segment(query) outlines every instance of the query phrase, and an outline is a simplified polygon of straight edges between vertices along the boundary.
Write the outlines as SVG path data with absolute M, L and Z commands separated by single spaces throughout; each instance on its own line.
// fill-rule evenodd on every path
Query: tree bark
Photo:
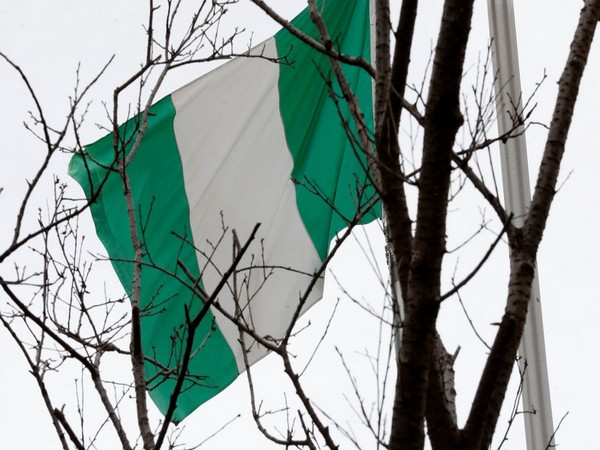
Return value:
M 403 298 L 407 295 L 408 276 L 412 244 L 412 223 L 409 213 L 404 185 L 405 179 L 400 163 L 400 149 L 398 141 L 398 132 L 400 125 L 402 100 L 404 95 L 410 59 L 410 55 L 417 12 L 418 0 L 405 0 L 402 4 L 396 38 L 393 65 L 389 65 L 390 54 L 389 35 L 389 8 L 386 1 L 385 7 L 377 0 L 377 5 L 376 84 L 376 150 L 381 182 L 381 197 L 386 215 L 387 235 L 388 241 L 392 247 Z
M 473 0 L 446 0 L 444 7 L 426 109 L 422 168 L 419 183 L 419 193 L 416 230 L 412 248 L 405 308 L 406 315 L 403 330 L 403 341 L 399 366 L 399 380 L 396 386 L 390 445 L 391 450 L 422 449 L 424 444 L 424 421 L 427 396 L 429 370 L 436 336 L 435 325 L 439 307 L 441 265 L 445 249 L 446 219 L 451 168 L 451 154 L 456 134 L 462 123 L 462 117 L 459 107 L 459 96 L 465 52 L 470 30 L 473 5 Z

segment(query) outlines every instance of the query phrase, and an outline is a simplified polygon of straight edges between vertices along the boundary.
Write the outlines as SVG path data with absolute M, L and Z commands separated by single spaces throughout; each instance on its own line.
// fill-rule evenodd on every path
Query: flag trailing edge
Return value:
M 141 146 L 127 168 L 132 193 L 143 228 L 146 263 L 141 272 L 142 342 L 144 354 L 152 361 L 145 364 L 149 394 L 161 412 L 166 413 L 177 377 L 164 375 L 167 369 L 176 367 L 183 352 L 186 307 L 193 317 L 203 304 L 180 279 L 189 280 L 182 266 L 200 281 L 209 295 L 232 262 L 231 241 L 223 239 L 225 230 L 235 230 L 242 244 L 257 223 L 261 223 L 257 238 L 238 268 L 237 297 L 247 322 L 260 336 L 282 337 L 313 274 L 326 257 L 331 240 L 357 212 L 372 203 L 375 194 L 366 171 L 366 158 L 355 144 L 341 121 L 352 122 L 347 106 L 333 102 L 324 79 L 333 79 L 327 58 L 283 30 L 250 51 L 271 58 L 285 58 L 290 64 L 276 64 L 261 58 L 236 58 L 153 104 Z M 131 291 L 133 250 L 123 189 L 119 174 L 106 172 L 114 160 L 113 137 L 109 134 L 73 157 L 68 172 L 82 186 L 88 199 L 103 185 L 91 209 L 96 230 L 128 295 Z M 196 332 L 186 380 L 172 419 L 177 423 L 230 384 L 246 368 L 237 327 L 212 307 Z M 370 60 L 369 0 L 328 0 L 319 2 L 330 36 L 343 53 Z M 359 100 L 366 124 L 372 128 L 372 86 L 369 74 L 356 66 L 344 66 L 344 72 Z M 305 9 L 291 23 L 314 39 L 319 37 Z M 236 303 L 229 285 L 218 296 L 219 305 L 234 314 Z M 137 134 L 136 117 L 120 127 L 121 138 L 125 140 Z M 323 285 L 321 278 L 310 293 L 303 312 L 321 298 Z M 247 354 L 250 365 L 262 358 L 267 350 L 252 344 Z M 378 202 L 360 221 L 364 224 L 382 215 Z

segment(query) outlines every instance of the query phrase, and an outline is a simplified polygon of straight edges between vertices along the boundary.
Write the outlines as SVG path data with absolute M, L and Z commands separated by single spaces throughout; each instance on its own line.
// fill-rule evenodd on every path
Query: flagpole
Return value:
M 545 347 L 539 284 L 536 270 L 532 285 L 531 296 L 525 329 L 519 349 L 521 371 L 525 370 L 523 382 L 522 398 L 527 446 L 528 450 L 546 449 L 548 445 L 553 446 L 552 437 L 554 431 Z M 513 0 L 488 0 L 488 13 L 490 32 L 492 39 L 492 60 L 496 76 L 495 85 L 498 128 L 500 135 L 510 131 L 514 126 L 511 118 L 507 112 L 523 106 L 520 79 Z M 506 209 L 515 216 L 513 222 L 516 226 L 522 226 L 529 206 L 531 197 L 524 129 L 519 135 L 501 144 L 501 164 Z

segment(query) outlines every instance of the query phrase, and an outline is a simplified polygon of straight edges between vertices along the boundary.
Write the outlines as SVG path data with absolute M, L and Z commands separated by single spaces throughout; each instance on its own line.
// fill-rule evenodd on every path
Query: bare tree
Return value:
M 331 71 L 341 92 L 336 101 L 349 107 L 355 147 L 366 156 L 384 212 L 391 278 L 397 281 L 399 292 L 394 292 L 380 276 L 387 295 L 377 309 L 347 295 L 381 326 L 376 356 L 369 356 L 378 391 L 372 404 L 364 399 L 364 387 L 347 365 L 347 355 L 340 353 L 340 364 L 347 369 L 356 414 L 376 449 L 424 449 L 426 430 L 433 449 L 488 449 L 497 426 L 527 314 L 536 257 L 557 185 L 558 174 L 581 79 L 600 13 L 600 0 L 586 0 L 559 85 L 559 93 L 531 205 L 521 227 L 516 227 L 501 203 L 493 176 L 485 178 L 480 163 L 499 141 L 510 139 L 526 125 L 529 105 L 515 102 L 514 130 L 502 136 L 490 136 L 494 96 L 485 92 L 492 77 L 484 67 L 482 85 L 475 89 L 475 98 L 461 106 L 467 50 L 474 0 L 445 0 L 430 73 L 421 87 L 408 85 L 410 62 L 418 0 L 403 0 L 398 18 L 391 17 L 389 0 L 375 0 L 375 57 L 373 62 L 341 53 L 321 14 L 322 2 L 307 1 L 317 33 L 309 37 L 282 18 L 263 0 L 252 1 L 305 43 L 328 56 Z M 260 431 L 275 444 L 299 448 L 340 448 L 340 441 L 360 449 L 362 440 L 319 405 L 303 375 L 314 354 L 302 366 L 296 362 L 292 344 L 308 297 L 334 255 L 377 200 L 369 198 L 347 222 L 348 230 L 338 237 L 320 268 L 307 276 L 306 286 L 283 336 L 266 336 L 257 332 L 244 310 L 244 300 L 255 294 L 244 290 L 251 275 L 265 282 L 274 270 L 294 271 L 293 267 L 274 267 L 264 264 L 259 251 L 243 266 L 258 227 L 240 241 L 223 217 L 223 232 L 214 249 L 232 244 L 229 267 L 220 267 L 222 282 L 211 292 L 205 292 L 200 279 L 183 264 L 173 270 L 155 263 L 145 244 L 145 225 L 152 215 L 135 203 L 128 168 L 146 134 L 159 87 L 170 71 L 184 65 L 234 56 L 232 44 L 237 31 L 223 39 L 218 28 L 228 6 L 235 1 L 203 2 L 186 20 L 181 18 L 182 1 L 149 1 L 146 54 L 138 71 L 116 88 L 108 110 L 114 156 L 104 171 L 118 174 L 126 206 L 133 257 L 124 262 L 132 266 L 128 302 L 119 294 L 90 292 L 97 260 L 88 256 L 77 218 L 102 194 L 105 178 L 96 183 L 83 204 L 67 197 L 64 183 L 55 178 L 49 207 L 32 218 L 30 202 L 46 175 L 50 161 L 60 152 L 81 152 L 80 131 L 85 115 L 84 99 L 97 77 L 82 89 L 78 82 L 64 125 L 51 125 L 30 81 L 14 60 L 1 55 L 22 79 L 35 104 L 31 128 L 45 146 L 47 155 L 29 184 L 16 216 L 14 234 L 0 254 L 0 284 L 10 306 L 0 314 L 0 320 L 23 354 L 41 394 L 63 449 L 100 447 L 113 438 L 122 449 L 176 448 L 178 431 L 170 424 L 182 391 L 203 380 L 188 369 L 195 347 L 196 332 L 210 308 L 215 308 L 238 328 L 250 390 L 252 415 Z M 465 426 L 459 428 L 454 387 L 454 355 L 447 353 L 435 324 L 444 301 L 459 301 L 463 287 L 475 276 L 502 239 L 508 243 L 510 255 L 505 314 L 501 317 Z M 142 317 L 160 310 L 160 293 L 150 301 L 142 299 L 142 272 L 150 268 L 166 272 L 202 302 L 198 308 L 187 310 L 171 366 L 164 366 L 142 347 Z M 448 209 L 465 189 L 477 191 L 497 216 L 492 223 L 486 220 L 480 228 L 495 229 L 487 251 L 473 264 L 474 269 L 445 293 L 442 286 L 447 245 Z M 278 356 L 295 397 L 277 411 L 263 409 L 255 387 L 256 380 L 248 356 L 257 345 Z M 344 75 L 344 65 L 359 67 L 373 78 L 375 88 L 374 129 L 370 129 L 356 97 Z M 64 405 L 53 393 L 48 373 L 78 373 L 75 405 Z M 147 390 L 168 380 L 174 385 L 164 419 L 153 418 L 147 403 Z M 419 151 L 404 145 L 399 132 L 407 120 L 420 129 L 412 141 Z M 124 116 L 120 98 L 126 90 L 138 88 L 138 103 Z M 231 293 L 236 305 L 234 312 L 221 306 L 217 298 L 223 289 Z M 108 368 L 115 359 L 128 362 L 132 375 Z M 87 414 L 88 401 L 102 408 L 101 416 Z M 392 344 L 393 332 L 402 337 L 397 359 Z M 193 247 L 207 266 L 212 264 L 212 255 Z M 271 418 L 283 415 L 284 431 L 272 426 Z M 328 322 L 314 347 L 315 355 L 330 326 Z M 126 118 L 133 127 L 129 134 L 118 127 Z M 146 365 L 158 367 L 156 376 L 147 378 Z M 458 145 L 460 129 L 469 136 L 465 145 Z M 181 248 L 194 244 L 181 234 Z M 319 196 L 318 186 L 308 186 Z M 413 205 L 412 191 L 419 197 Z
M 86 96 L 111 65 L 112 57 L 94 79 L 82 86 L 79 71 L 65 120 L 57 125 L 48 117 L 42 101 L 24 70 L 10 57 L 0 54 L 3 60 L 21 80 L 34 105 L 30 122 L 25 125 L 45 148 L 45 155 L 27 186 L 14 218 L 14 231 L 0 257 L 4 267 L 0 283 L 9 304 L 0 317 L 1 322 L 22 353 L 37 384 L 62 447 L 80 449 L 106 445 L 107 433 L 123 448 L 172 448 L 175 444 L 169 432 L 170 416 L 156 424 L 151 424 L 147 402 L 147 382 L 143 369 L 146 356 L 141 352 L 140 305 L 140 278 L 142 246 L 136 207 L 129 203 L 131 240 L 134 251 L 130 301 L 132 307 L 127 307 L 122 296 L 106 286 L 96 294 L 92 268 L 97 257 L 90 256 L 79 230 L 79 216 L 98 200 L 107 177 L 98 182 L 83 203 L 69 196 L 65 182 L 52 175 L 49 168 L 55 160 L 82 151 L 80 132 L 89 105 Z M 228 7 L 235 2 L 229 0 L 192 5 L 181 1 L 150 2 L 147 11 L 145 54 L 138 69 L 114 89 L 111 107 L 105 107 L 114 137 L 114 157 L 107 170 L 120 173 L 125 199 L 130 201 L 127 167 L 146 131 L 151 106 L 168 72 L 185 65 L 230 58 L 233 54 L 233 43 L 240 31 L 234 30 L 224 37 L 219 28 Z M 55 383 L 49 380 L 54 372 L 76 377 L 74 404 L 65 404 Z M 129 358 L 133 379 L 112 369 L 115 359 Z M 133 142 L 127 141 L 119 131 L 119 124 L 134 116 Z M 52 192 L 45 208 L 31 211 L 39 192 Z M 122 418 L 134 412 L 138 425 L 130 427 Z M 137 97 L 137 103 L 121 105 L 123 96 L 128 99 Z M 89 408 L 104 413 L 90 415 Z
M 403 1 L 395 35 L 395 49 L 391 51 L 390 38 L 392 33 L 389 1 L 377 0 L 376 4 L 375 111 L 374 152 L 365 130 L 362 146 L 376 161 L 380 193 L 387 219 L 387 235 L 392 249 L 403 300 L 402 343 L 400 350 L 391 432 L 388 444 L 389 449 L 422 449 L 425 437 L 425 422 L 433 448 L 488 448 L 497 423 L 526 319 L 537 252 L 555 192 L 560 165 L 581 79 L 600 13 L 600 2 L 585 2 L 564 71 L 559 84 L 559 93 L 531 205 L 522 227 L 513 225 L 494 190 L 474 169 L 477 163 L 474 154 L 493 143 L 475 132 L 470 147 L 461 151 L 456 150 L 457 133 L 465 122 L 460 107 L 460 94 L 474 1 L 445 1 L 427 92 L 422 110 L 404 99 L 418 1 Z M 453 358 L 446 351 L 436 330 L 436 319 L 442 302 L 458 291 L 463 282 L 446 294 L 441 291 L 442 262 L 446 252 L 446 225 L 454 171 L 460 171 L 496 212 L 510 249 L 510 278 L 505 313 L 501 320 L 465 426 L 460 430 L 457 422 L 453 383 Z M 406 173 L 398 138 L 402 109 L 407 110 L 423 129 L 422 157 L 416 173 Z M 345 100 L 351 105 L 357 127 L 364 126 L 352 92 L 347 88 L 337 54 L 334 50 L 330 52 L 332 66 L 344 91 Z M 311 13 L 325 50 L 335 49 L 335 37 L 329 36 L 315 1 L 308 1 Z M 418 197 L 415 218 L 409 211 L 406 189 L 409 184 L 417 185 Z M 527 112 L 516 106 L 514 113 L 515 131 L 524 122 Z M 276 15 L 263 1 L 254 1 L 271 15 Z M 495 140 L 511 138 L 502 135 Z M 480 108 L 479 118 L 486 113 Z

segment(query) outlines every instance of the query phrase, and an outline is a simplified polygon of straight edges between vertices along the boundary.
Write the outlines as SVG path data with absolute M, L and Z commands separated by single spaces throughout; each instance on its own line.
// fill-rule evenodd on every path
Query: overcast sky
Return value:
M 598 357 L 600 298 L 597 282 L 599 276 L 600 224 L 598 171 L 600 167 L 600 43 L 593 47 L 576 111 L 561 175 L 562 186 L 554 204 L 538 258 L 549 370 L 555 427 L 567 412 L 556 441 L 565 448 L 597 448 L 596 428 L 600 415 L 599 368 Z M 111 90 L 135 70 L 143 55 L 145 9 L 143 1 L 98 0 L 12 1 L 2 0 L 0 4 L 0 50 L 18 63 L 29 76 L 51 121 L 59 123 L 67 108 L 79 62 L 82 80 L 88 80 L 115 54 L 115 61 L 92 94 L 88 124 L 81 131 L 87 143 L 102 135 L 95 123 L 107 124 L 101 102 L 110 103 Z M 543 124 L 549 121 L 560 75 L 582 2 L 555 0 L 532 0 L 515 5 L 523 91 L 526 99 L 546 73 L 546 79 L 538 92 L 533 120 Z M 2 328 L 0 332 L 0 446 L 14 449 L 59 448 L 34 383 L 13 343 Z M 14 206 L 43 151 L 21 126 L 32 106 L 16 75 L 0 63 L 0 134 L 3 138 L 0 184 L 5 190 L 0 196 L 2 249 L 13 226 Z M 190 443 L 204 440 L 237 414 L 243 416 L 201 448 L 210 449 L 230 448 L 232 441 L 247 448 L 270 448 L 259 436 L 250 417 L 245 379 L 241 378 L 230 388 L 185 420 L 184 440 Z M 462 346 L 457 362 L 459 402 L 459 413 L 464 421 L 486 349 L 475 339 L 457 301 L 448 301 L 440 316 L 440 325 L 449 350 Z M 490 340 L 502 311 L 506 284 L 506 250 L 499 250 L 465 297 L 465 303 L 481 333 Z M 376 306 L 383 295 L 370 268 L 364 263 L 357 245 L 343 254 L 332 268 L 349 291 Z M 356 323 L 361 311 L 345 299 L 332 325 L 331 347 L 340 346 L 349 359 L 359 360 L 355 352 L 362 352 L 366 333 L 375 333 L 377 327 Z M 332 367 L 332 348 L 312 365 L 311 391 L 335 412 L 348 408 L 343 396 L 349 386 Z M 419 83 L 435 40 L 441 1 L 422 0 L 409 82 Z M 245 0 L 232 9 L 228 21 L 248 30 L 239 40 L 239 49 L 243 51 L 251 35 L 255 43 L 273 34 L 279 28 Z M 486 2 L 477 1 L 466 71 L 471 78 L 488 45 Z M 257 365 L 255 378 L 262 380 L 259 393 L 268 399 L 285 384 L 276 375 L 282 370 L 276 358 L 268 358 Z M 340 293 L 332 276 L 328 279 L 325 298 L 305 318 L 323 327 L 322 316 L 328 318 Z M 463 205 L 451 213 L 451 232 L 473 229 L 478 224 L 479 206 Z M 545 129 L 534 125 L 527 134 L 532 181 L 543 149 Z M 170 76 L 161 91 L 164 95 L 208 70 L 207 66 L 192 66 Z M 524 449 L 522 424 L 517 422 L 504 449 Z M 304 6 L 301 0 L 288 0 L 279 10 L 290 19 Z M 52 170 L 66 179 L 66 158 L 54 163 Z M 381 247 L 379 234 L 374 226 L 368 233 L 376 249 Z M 450 257 L 447 263 L 447 284 L 456 261 Z M 460 270 L 466 271 L 473 264 L 459 261 Z M 483 248 L 475 248 L 465 255 L 482 254 Z M 356 361 L 357 373 L 369 366 Z M 383 266 L 383 254 L 378 249 L 377 262 Z M 61 381 L 70 389 L 73 379 Z M 505 429 L 505 417 L 498 427 Z M 391 0 L 396 11 L 399 1 Z M 508 393 L 508 403 L 515 393 Z M 0 297 L 4 309 L 6 298 Z

